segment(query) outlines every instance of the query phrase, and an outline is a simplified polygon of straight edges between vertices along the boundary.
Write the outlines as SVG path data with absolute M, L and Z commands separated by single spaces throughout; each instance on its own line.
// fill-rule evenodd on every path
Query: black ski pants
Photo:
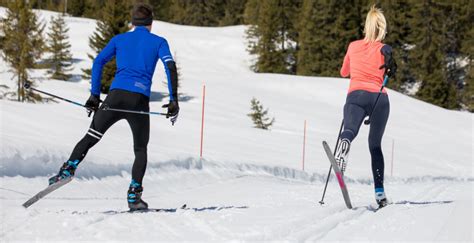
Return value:
M 370 120 L 370 128 L 368 140 L 371 157 L 371 162 L 375 188 L 383 188 L 384 172 L 384 158 L 381 147 L 382 136 L 383 136 L 388 119 L 390 110 L 388 95 L 383 93 L 380 96 L 374 111 L 374 106 L 378 93 L 360 90 L 356 90 L 348 94 L 344 108 L 344 128 L 340 138 L 342 139 L 346 138 L 352 142 L 355 138 L 364 119 L 373 110 Z
M 146 169 L 147 161 L 147 145 L 149 141 L 149 134 L 150 126 L 149 115 L 128 113 L 113 111 L 106 111 L 99 109 L 94 116 L 87 134 L 82 138 L 75 147 L 71 155 L 69 160 L 73 161 L 77 160 L 82 161 L 90 148 L 94 146 L 102 137 L 105 133 L 113 124 L 122 119 L 126 119 L 130 126 L 133 136 L 135 158 L 132 170 L 132 179 L 141 184 Z M 149 112 L 149 98 L 143 94 L 135 93 L 123 90 L 113 89 L 107 96 L 101 107 L 107 106 L 110 108 L 132 110 Z

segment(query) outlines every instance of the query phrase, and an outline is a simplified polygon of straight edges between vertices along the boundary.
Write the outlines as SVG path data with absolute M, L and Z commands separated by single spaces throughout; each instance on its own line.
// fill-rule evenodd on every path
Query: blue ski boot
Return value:
M 129 206 L 130 211 L 143 210 L 149 209 L 148 208 L 148 204 L 144 201 L 141 199 L 143 188 L 140 183 L 138 183 L 134 180 L 132 179 L 127 195 L 128 206 Z
M 384 192 L 384 188 L 375 188 L 375 198 L 377 203 L 379 207 L 380 208 L 385 207 L 388 203 L 386 196 Z
M 60 169 L 58 174 L 50 178 L 49 179 L 49 185 L 51 185 L 57 182 L 70 177 L 74 176 L 75 171 L 80 161 L 78 160 L 74 160 L 76 161 L 68 161 L 63 164 Z

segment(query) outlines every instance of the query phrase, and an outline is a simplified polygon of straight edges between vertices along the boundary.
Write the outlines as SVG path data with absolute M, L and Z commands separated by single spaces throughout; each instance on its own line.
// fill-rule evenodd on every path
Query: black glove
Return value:
M 387 63 L 386 63 L 379 67 L 379 69 L 384 69 L 385 67 L 385 73 L 383 73 L 389 77 L 394 77 L 396 73 L 397 69 L 397 65 L 394 59 L 392 58 L 389 59 L 391 60 Z M 386 59 L 387 61 L 387 58 Z
M 385 73 L 383 73 L 389 77 L 394 77 L 397 71 L 397 65 L 395 60 L 392 55 L 392 50 L 390 46 L 386 45 L 381 49 L 382 54 L 384 57 L 384 64 L 378 68 L 381 69 L 385 69 Z
M 94 112 L 98 110 L 99 106 L 101 101 L 99 96 L 95 95 L 91 95 L 87 101 L 86 100 L 85 106 L 89 111 L 88 116 L 90 116 L 92 112 Z
M 170 120 L 173 126 L 177 120 L 179 112 L 179 106 L 177 101 L 170 101 L 169 104 L 166 104 L 161 107 L 169 109 L 168 110 L 166 116 L 166 118 L 171 118 Z

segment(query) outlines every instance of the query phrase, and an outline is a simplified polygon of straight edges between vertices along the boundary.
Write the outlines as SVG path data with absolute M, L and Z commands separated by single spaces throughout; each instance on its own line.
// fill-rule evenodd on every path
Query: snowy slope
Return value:
M 329 164 L 320 144 L 323 139 L 334 145 L 340 123 L 348 79 L 307 77 L 254 73 L 248 69 L 252 59 L 245 50 L 244 26 L 213 28 L 182 26 L 154 21 L 153 32 L 167 38 L 181 68 L 181 111 L 178 123 L 173 127 L 163 117 L 153 117 L 149 147 L 149 166 L 144 182 L 144 198 L 153 208 L 176 209 L 160 213 L 138 214 L 119 213 L 126 209 L 125 193 L 130 179 L 129 173 L 133 159 L 131 133 L 126 122 L 119 122 L 107 132 L 102 141 L 91 150 L 77 173 L 77 180 L 26 210 L 20 206 L 26 199 L 44 187 L 48 179 L 68 157 L 74 145 L 85 133 L 90 121 L 83 110 L 65 103 L 29 104 L 0 100 L 1 123 L 0 186 L 1 226 L 0 239 L 5 240 L 188 240 L 287 240 L 292 241 L 345 240 L 422 240 L 426 241 L 447 240 L 473 241 L 473 114 L 446 110 L 390 91 L 391 113 L 383 143 L 386 161 L 386 190 L 394 205 L 376 213 L 369 211 L 369 205 L 374 203 L 367 140 L 368 128 L 363 126 L 352 148 L 347 173 L 349 188 L 356 210 L 346 210 L 336 183 L 331 181 L 324 207 L 318 204 Z M 43 69 L 32 71 L 39 88 L 82 102 L 88 98 L 89 81 L 80 79 L 80 69 L 90 67 L 88 37 L 95 28 L 95 20 L 67 17 L 75 62 L 73 83 L 46 79 Z M 252 97 L 257 97 L 277 120 L 271 131 L 261 131 L 253 128 L 247 115 Z M 160 63 L 155 72 L 151 110 L 160 111 L 162 103 L 167 102 L 163 68 Z M 203 162 L 199 161 L 201 96 L 202 84 L 206 85 L 206 118 Z M 0 83 L 16 88 L 4 60 L 0 59 Z M 305 172 L 301 170 L 302 135 L 304 119 L 308 122 Z M 40 11 L 41 15 L 46 22 L 54 12 Z M 393 176 L 389 175 L 393 153 Z M 187 203 L 188 210 L 178 209 Z M 4 9 L 0 7 L 0 16 L 4 15 Z

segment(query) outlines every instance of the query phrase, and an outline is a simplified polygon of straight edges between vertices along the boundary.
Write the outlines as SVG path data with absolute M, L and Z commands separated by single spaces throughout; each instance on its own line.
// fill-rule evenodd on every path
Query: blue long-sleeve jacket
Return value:
M 146 27 L 137 26 L 134 31 L 124 33 L 113 37 L 103 50 L 98 55 L 93 62 L 92 72 L 91 93 L 94 95 L 100 95 L 101 78 L 103 66 L 115 56 L 117 69 L 110 90 L 116 89 L 120 89 L 143 94 L 149 97 L 151 91 L 152 79 L 156 64 L 159 58 L 163 62 L 167 76 L 168 82 L 168 87 L 171 100 L 177 100 L 177 82 L 176 67 L 167 42 L 165 38 L 152 34 Z

